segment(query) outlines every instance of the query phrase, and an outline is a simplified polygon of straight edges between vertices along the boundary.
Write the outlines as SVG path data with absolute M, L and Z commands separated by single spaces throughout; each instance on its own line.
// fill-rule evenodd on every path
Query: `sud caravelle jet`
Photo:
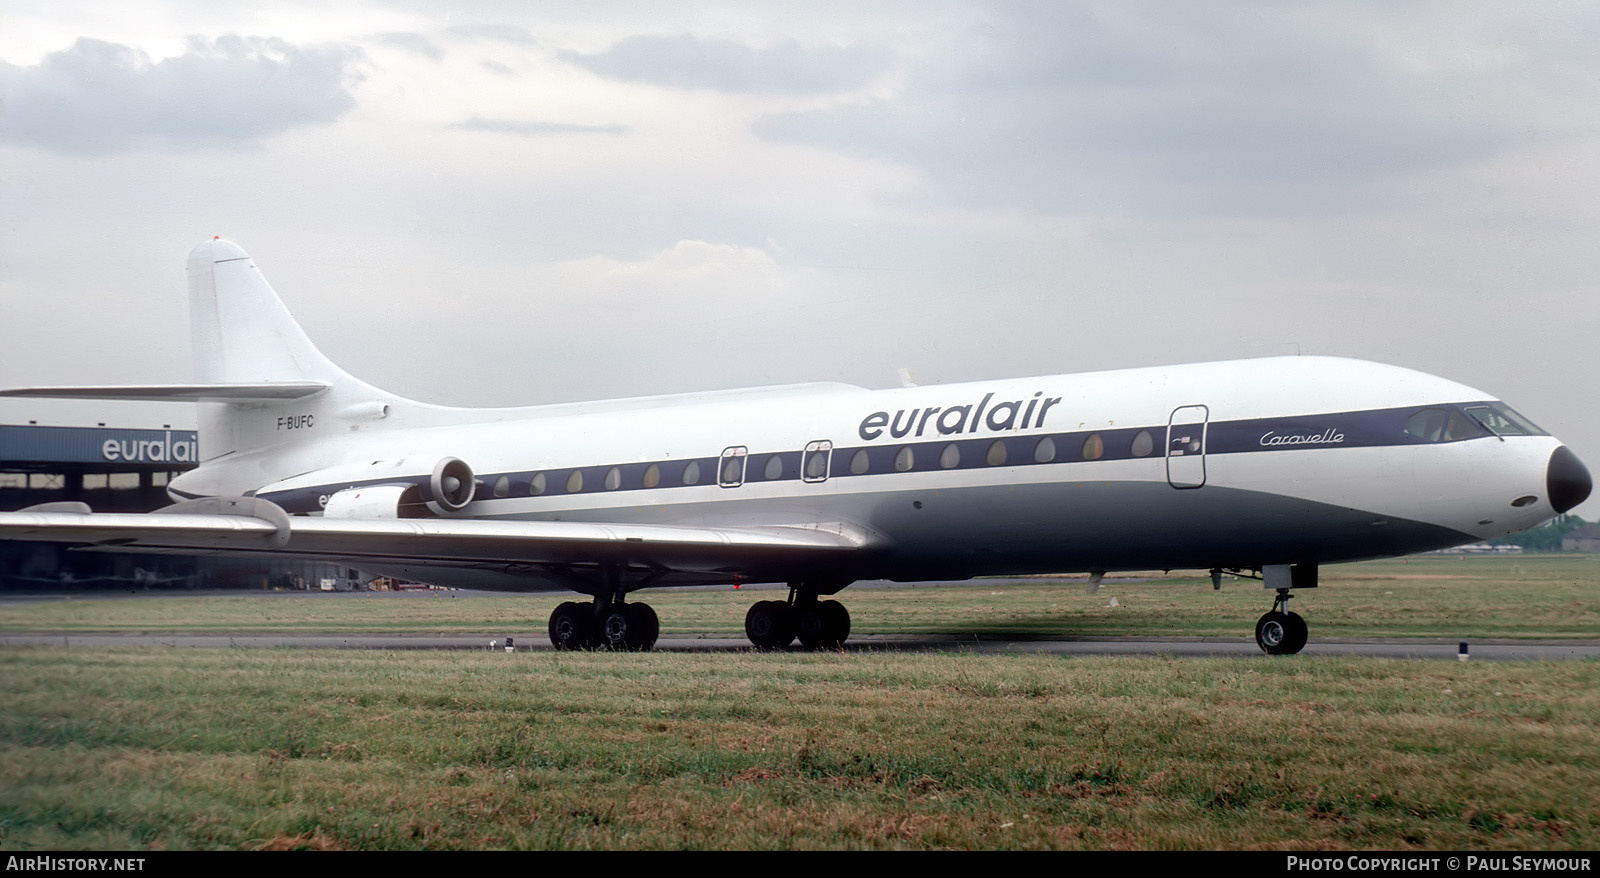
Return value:
M 198 385 L 23 388 L 2 395 L 198 401 L 203 462 L 168 486 L 176 504 L 151 514 L 91 514 L 83 504 L 50 504 L 0 516 L 0 538 L 67 542 L 119 551 L 289 556 L 330 561 L 379 575 L 478 589 L 577 591 L 594 599 L 558 605 L 548 623 L 554 646 L 647 649 L 658 639 L 658 616 L 631 594 L 653 586 L 788 582 L 788 599 L 756 602 L 747 613 L 746 632 L 757 647 L 837 646 L 849 636 L 850 615 L 832 595 L 862 578 L 912 581 L 994 575 L 1196 568 L 1259 577 L 1276 598 L 1255 629 L 1267 653 L 1297 653 L 1307 642 L 1306 622 L 1286 607 L 1292 589 L 1316 586 L 1319 565 L 1437 549 L 1525 530 L 1581 503 L 1592 490 L 1589 471 L 1560 441 L 1482 391 L 1415 371 L 1345 358 L 1288 357 L 872 391 L 842 384 L 816 384 L 507 409 L 450 408 L 406 400 L 347 375 L 311 344 L 243 249 L 217 238 L 195 248 L 187 264 Z

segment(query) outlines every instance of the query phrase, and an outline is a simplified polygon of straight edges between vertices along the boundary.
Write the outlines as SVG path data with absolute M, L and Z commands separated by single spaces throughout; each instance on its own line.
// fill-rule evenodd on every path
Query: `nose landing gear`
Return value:
M 1308 625 L 1300 615 L 1287 611 L 1287 602 L 1291 597 L 1288 589 L 1278 589 L 1272 610 L 1258 619 L 1255 633 L 1258 646 L 1269 655 L 1287 655 L 1299 653 L 1308 641 Z

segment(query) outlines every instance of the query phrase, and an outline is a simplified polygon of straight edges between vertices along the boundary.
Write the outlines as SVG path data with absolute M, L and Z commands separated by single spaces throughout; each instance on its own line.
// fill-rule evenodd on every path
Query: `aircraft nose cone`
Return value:
M 1588 498 L 1592 489 L 1592 480 L 1590 474 L 1578 457 L 1565 446 L 1558 446 L 1552 454 L 1547 467 L 1547 494 L 1551 504 L 1557 513 L 1563 513 L 1575 507 Z

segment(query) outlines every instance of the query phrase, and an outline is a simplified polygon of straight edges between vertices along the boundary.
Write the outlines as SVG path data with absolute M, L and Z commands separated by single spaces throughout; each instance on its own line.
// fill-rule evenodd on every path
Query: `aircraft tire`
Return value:
M 630 603 L 625 607 L 630 617 L 629 631 L 631 640 L 635 645 L 629 647 L 640 651 L 649 651 L 653 648 L 659 636 L 660 627 L 658 615 L 650 605 L 643 603 Z
M 589 648 L 592 644 L 592 605 L 569 601 L 561 604 L 552 612 L 549 623 L 549 634 L 552 645 L 558 650 L 572 650 Z
M 1308 641 L 1308 626 L 1303 617 L 1293 612 L 1287 612 L 1287 616 L 1289 637 L 1285 644 L 1286 648 L 1283 654 L 1297 654 L 1304 648 Z
M 1285 655 L 1297 653 L 1306 644 L 1306 627 L 1304 621 L 1296 614 L 1282 612 L 1275 610 L 1263 615 L 1258 621 L 1256 628 L 1256 640 L 1260 648 L 1269 655 Z
M 798 611 L 795 626 L 801 643 L 810 649 L 836 649 L 842 646 L 850 631 L 850 619 L 847 609 L 837 601 L 818 601 Z
M 659 632 L 658 618 L 652 608 L 645 604 L 624 604 L 616 606 L 603 618 L 599 638 L 599 647 L 619 651 L 644 651 L 652 648 Z
M 747 637 L 756 648 L 765 650 L 787 647 L 795 638 L 795 626 L 789 605 L 783 601 L 761 601 L 752 605 L 747 612 L 745 627 Z

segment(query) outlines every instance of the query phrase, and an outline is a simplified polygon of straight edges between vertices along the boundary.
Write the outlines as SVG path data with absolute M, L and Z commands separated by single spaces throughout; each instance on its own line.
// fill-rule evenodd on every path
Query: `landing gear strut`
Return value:
M 1256 641 L 1263 651 L 1271 655 L 1287 655 L 1299 653 L 1308 641 L 1308 626 L 1304 619 L 1296 613 L 1287 611 L 1287 602 L 1292 596 L 1287 589 L 1277 589 L 1272 610 L 1260 617 L 1256 626 Z
M 745 627 L 747 636 L 755 647 L 765 650 L 787 647 L 797 638 L 804 646 L 814 649 L 838 649 L 849 636 L 851 623 L 848 611 L 841 602 L 818 600 L 821 594 L 835 594 L 849 583 L 820 584 L 801 582 L 790 584 L 790 596 L 788 600 L 761 601 L 751 606 L 746 616 Z
M 619 567 L 603 568 L 599 579 L 574 577 L 574 587 L 596 596 L 592 602 L 563 602 L 552 612 L 549 622 L 549 635 L 553 646 L 559 650 L 599 648 L 630 651 L 647 651 L 653 648 L 659 636 L 659 619 L 652 607 L 643 603 L 626 603 L 624 599 L 627 591 L 646 587 L 660 577 L 660 571 L 649 573 L 628 587 L 624 585 L 627 572 Z

